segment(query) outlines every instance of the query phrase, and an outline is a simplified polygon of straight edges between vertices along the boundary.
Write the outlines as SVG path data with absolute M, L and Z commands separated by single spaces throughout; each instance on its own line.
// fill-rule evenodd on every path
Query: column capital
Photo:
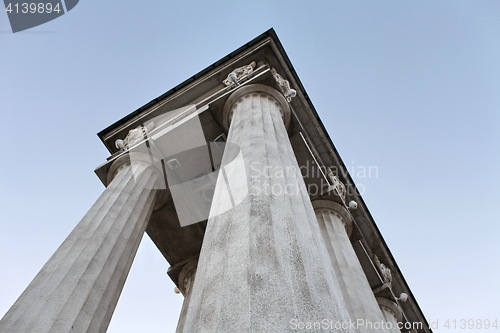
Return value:
M 198 258 L 196 258 L 184 264 L 179 274 L 178 279 L 178 287 L 182 294 L 185 295 L 190 283 L 192 282 L 192 278 L 196 271 L 198 263 Z
M 264 95 L 273 100 L 278 106 L 286 128 L 288 129 L 291 121 L 291 112 L 289 104 L 281 92 L 269 86 L 261 84 L 250 84 L 242 86 L 231 94 L 225 103 L 223 108 L 222 119 L 222 124 L 225 131 L 228 132 L 231 122 L 235 106 L 243 102 L 245 97 L 254 95 L 259 96 Z
M 132 166 L 134 172 L 137 176 L 147 168 L 151 167 L 161 175 L 162 174 L 158 167 L 154 165 L 154 160 L 150 155 L 140 152 L 131 152 L 133 151 L 121 155 L 117 158 L 113 162 L 109 168 L 107 174 L 107 185 L 109 185 L 119 172 L 128 166 Z
M 339 218 L 342 222 L 344 226 L 349 237 L 351 236 L 353 228 L 353 224 L 351 216 L 345 207 L 333 201 L 329 200 L 314 200 L 312 202 L 315 212 L 325 209 L 331 212 Z
M 150 155 L 142 152 L 128 151 L 114 160 L 107 171 L 106 182 L 106 187 L 108 187 L 118 174 L 127 168 L 131 168 L 135 180 L 137 180 L 139 177 L 145 170 L 150 169 L 158 176 L 157 181 L 152 185 L 150 189 L 154 189 L 157 193 L 154 208 L 155 211 L 164 206 L 170 198 L 170 193 L 167 189 L 164 176 L 158 165 L 154 163 L 155 159 Z
M 403 313 L 401 307 L 395 302 L 385 297 L 376 297 L 376 299 L 381 309 L 390 313 L 395 317 L 398 322 L 401 322 L 403 318 Z

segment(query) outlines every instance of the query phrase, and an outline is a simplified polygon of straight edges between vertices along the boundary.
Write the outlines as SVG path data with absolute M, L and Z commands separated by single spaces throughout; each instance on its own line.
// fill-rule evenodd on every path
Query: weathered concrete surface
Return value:
M 342 292 L 345 301 L 351 318 L 355 321 L 359 319 L 368 322 L 381 324 L 385 319 L 377 302 L 359 261 L 349 239 L 349 236 L 352 230 L 352 221 L 346 209 L 339 204 L 332 201 L 324 200 L 314 200 L 313 205 L 316 215 L 331 261 L 332 266 L 336 272 Z M 357 326 L 359 332 L 373 332 L 373 329 L 366 325 Z M 376 332 L 389 332 L 383 329 Z
M 239 89 L 231 96 L 226 104 L 233 114 L 227 141 L 240 147 L 245 168 L 226 168 L 220 171 L 210 218 L 208 222 L 190 302 L 182 332 L 291 332 L 291 319 L 302 322 L 326 319 L 347 322 L 349 318 L 324 246 L 314 212 L 289 141 L 283 118 L 290 117 L 288 106 L 282 95 L 275 90 L 261 85 L 250 85 Z M 242 203 L 226 211 L 228 199 L 240 197 L 246 188 L 245 181 L 248 188 L 248 195 Z M 226 149 L 222 165 L 227 165 L 232 157 Z M 325 332 L 333 330 L 309 330 Z
M 7 333 L 84 332 L 105 332 L 107 328 L 145 229 L 154 204 L 155 196 L 154 184 L 159 174 L 151 168 L 146 168 L 141 164 L 134 165 L 134 169 L 128 164 L 120 167 L 115 178 L 79 223 L 53 255 L 6 314 L 0 322 L 0 332 Z

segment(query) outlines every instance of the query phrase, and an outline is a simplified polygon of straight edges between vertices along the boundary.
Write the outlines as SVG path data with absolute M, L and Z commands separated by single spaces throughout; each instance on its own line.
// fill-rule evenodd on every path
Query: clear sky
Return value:
M 92 170 L 109 155 L 95 134 L 272 27 L 274 27 L 309 95 L 346 165 L 355 171 L 373 165 L 379 171 L 368 177 L 352 174 L 378 226 L 427 319 L 440 325 L 436 332 L 471 332 L 480 330 L 444 329 L 446 319 L 498 319 L 500 324 L 499 206 L 500 167 L 500 0 L 339 1 L 159 1 L 81 1 L 71 12 L 47 24 L 12 35 L 5 11 L 0 12 L 0 104 L 3 138 L 0 180 L 0 317 L 3 315 L 104 189 Z M 182 300 L 166 273 L 168 264 L 145 235 L 108 332 L 174 332 Z

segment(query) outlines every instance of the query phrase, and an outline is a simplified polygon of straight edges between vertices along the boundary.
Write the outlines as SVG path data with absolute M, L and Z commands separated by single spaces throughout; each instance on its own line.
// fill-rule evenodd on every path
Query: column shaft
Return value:
M 178 333 L 182 332 L 184 328 L 186 317 L 187 312 L 190 304 L 190 300 L 192 292 L 194 282 L 196 274 L 197 260 L 194 260 L 184 265 L 179 275 L 179 286 L 181 291 L 184 296 L 184 300 L 179 317 L 178 325 L 176 331 Z
M 380 309 L 352 245 L 346 228 L 350 229 L 353 225 L 345 208 L 331 201 L 318 200 L 313 202 L 317 218 L 331 261 L 333 267 L 339 280 L 339 283 L 350 315 L 353 321 L 362 320 L 368 322 L 381 324 L 385 320 Z M 357 327 L 360 332 L 372 332 L 369 326 L 361 325 Z
M 107 328 L 153 208 L 155 194 L 154 185 L 158 177 L 157 171 L 134 164 L 134 171 L 130 165 L 121 168 L 115 178 L 79 223 L 56 251 L 6 314 L 0 322 L 0 331 L 4 333 L 11 332 L 28 332 L 32 333 L 53 332 L 105 332 Z
M 300 322 L 328 320 L 335 322 L 348 322 L 348 316 L 334 273 L 329 264 L 311 203 L 284 125 L 282 114 L 288 106 L 281 95 L 261 92 L 272 89 L 247 86 L 239 89 L 259 90 L 245 94 L 240 91 L 240 97 L 232 106 L 233 114 L 228 136 L 229 144 L 240 147 L 244 168 L 227 168 L 231 154 L 226 149 L 213 200 L 197 271 L 183 332 L 283 332 L 293 330 L 295 323 Z M 248 188 L 248 194 L 242 202 L 227 211 L 231 195 L 237 198 L 246 187 L 245 181 Z M 309 332 L 331 330 L 313 329 Z

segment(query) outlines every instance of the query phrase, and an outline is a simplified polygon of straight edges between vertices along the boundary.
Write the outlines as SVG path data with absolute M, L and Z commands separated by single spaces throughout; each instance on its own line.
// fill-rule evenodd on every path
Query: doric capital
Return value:
M 322 210 L 327 210 L 331 214 L 335 215 L 339 219 L 340 219 L 344 226 L 349 237 L 352 235 L 353 224 L 351 216 L 346 208 L 335 202 L 328 200 L 315 200 L 311 202 L 316 213 Z
M 385 297 L 376 297 L 376 299 L 379 305 L 382 310 L 388 312 L 393 315 L 398 322 L 401 322 L 403 318 L 403 313 L 401 307 L 395 302 Z
M 269 86 L 260 84 L 248 84 L 250 85 L 245 85 L 238 89 L 229 96 L 223 108 L 222 119 L 223 126 L 226 132 L 227 132 L 231 123 L 232 117 L 236 106 L 244 102 L 245 99 L 252 96 L 260 96 L 271 99 L 279 108 L 281 114 L 286 128 L 288 129 L 291 121 L 291 113 L 289 105 L 282 93 Z

